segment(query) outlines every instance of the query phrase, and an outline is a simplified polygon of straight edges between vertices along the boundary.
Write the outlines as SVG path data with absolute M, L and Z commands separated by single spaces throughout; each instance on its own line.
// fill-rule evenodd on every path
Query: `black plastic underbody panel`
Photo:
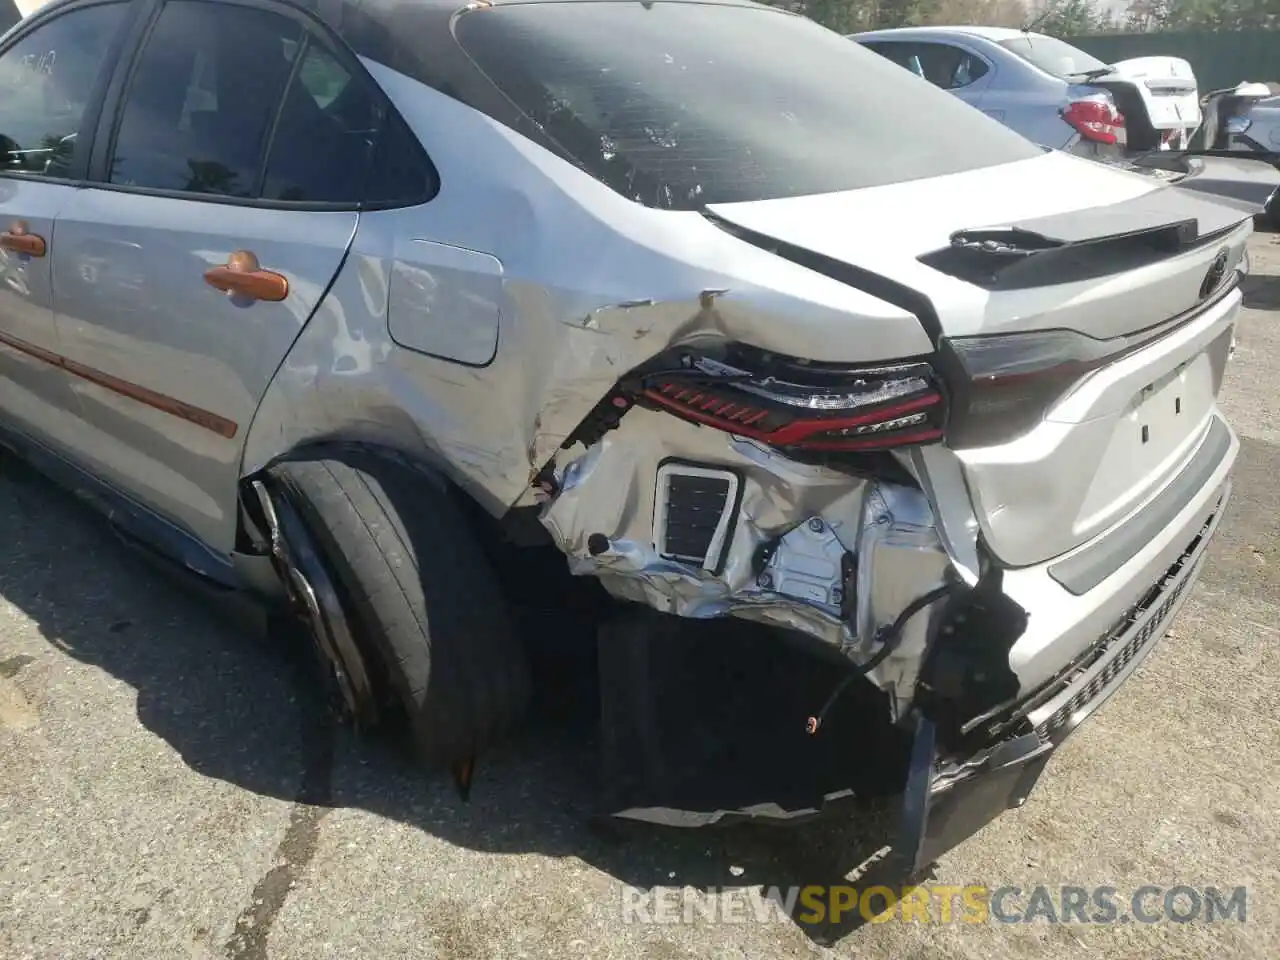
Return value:
M 934 773 L 938 734 L 932 722 L 919 716 L 912 751 L 912 765 L 903 799 L 897 854 L 903 876 L 908 880 L 917 877 L 936 859 L 968 839 L 1007 810 L 1020 806 L 1033 790 L 1055 749 L 1053 744 L 1044 743 L 1033 733 L 1006 742 L 996 749 L 979 771 L 951 782 L 941 782 Z

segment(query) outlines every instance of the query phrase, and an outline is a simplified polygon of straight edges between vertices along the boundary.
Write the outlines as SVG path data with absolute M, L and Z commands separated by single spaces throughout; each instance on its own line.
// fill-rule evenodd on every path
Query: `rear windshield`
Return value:
M 1091 55 L 1061 40 L 1038 34 L 1002 40 L 999 44 L 1054 76 L 1064 79 L 1109 70 L 1109 66 Z
M 484 7 L 459 17 L 455 28 L 458 41 L 494 84 L 585 170 L 627 197 L 651 207 L 688 210 L 711 204 L 826 193 L 944 175 L 1037 156 L 1041 152 L 1028 141 L 954 97 L 857 44 L 806 19 L 765 7 L 659 2 L 545 2 Z

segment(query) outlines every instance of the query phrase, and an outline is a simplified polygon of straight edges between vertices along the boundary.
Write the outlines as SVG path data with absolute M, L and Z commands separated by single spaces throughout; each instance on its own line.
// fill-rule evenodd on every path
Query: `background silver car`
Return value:
M 1200 114 L 1195 78 L 1187 61 L 1171 57 L 1147 57 L 1110 65 L 1060 39 L 1033 32 L 998 27 L 946 26 L 882 30 L 851 35 L 853 39 L 950 92 L 1039 144 L 1097 158 L 1118 157 L 1126 152 L 1182 147 L 1199 124 Z
M 1225 145 L 1225 149 L 1242 150 L 1252 152 L 1280 154 L 1280 97 L 1270 96 L 1256 101 L 1225 122 L 1225 132 L 1229 139 Z
M 1280 84 L 1245 81 L 1232 88 L 1213 92 L 1216 105 L 1214 131 L 1205 146 L 1213 149 L 1262 157 L 1274 160 L 1280 158 Z

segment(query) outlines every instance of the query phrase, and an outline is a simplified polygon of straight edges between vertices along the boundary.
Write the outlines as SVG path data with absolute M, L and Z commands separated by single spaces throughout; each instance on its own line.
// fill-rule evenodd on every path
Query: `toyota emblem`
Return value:
M 1223 248 L 1215 256 L 1200 286 L 1199 295 L 1201 300 L 1207 298 L 1220 286 L 1226 275 L 1229 256 L 1227 248 Z

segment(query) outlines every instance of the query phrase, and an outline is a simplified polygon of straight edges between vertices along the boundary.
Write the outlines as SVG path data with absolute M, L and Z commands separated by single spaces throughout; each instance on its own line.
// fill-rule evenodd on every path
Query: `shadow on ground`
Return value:
M 1245 307 L 1263 310 L 1275 310 L 1280 309 L 1280 276 L 1261 274 L 1253 274 L 1243 280 L 1242 289 Z M 1280 244 L 1280 234 L 1276 234 L 1274 242 Z
M 122 543 L 98 516 L 8 457 L 0 459 L 0 535 L 8 548 L 0 573 L 0 594 L 37 622 L 50 645 L 123 681 L 137 691 L 137 716 L 146 729 L 172 746 L 192 770 L 264 796 L 297 802 L 300 808 L 359 808 L 418 827 L 462 847 L 488 852 L 576 856 L 632 887 L 711 887 L 836 885 L 857 874 L 859 885 L 902 885 L 886 852 L 896 826 L 896 798 L 885 797 L 828 821 L 786 826 L 741 825 L 692 831 L 600 821 L 594 731 L 594 657 L 570 611 L 527 613 L 526 627 L 553 637 L 536 665 L 545 692 L 528 733 L 480 766 L 469 804 L 460 801 L 448 777 L 426 775 L 410 761 L 406 745 L 393 737 L 362 739 L 329 723 L 308 672 L 306 652 L 296 636 L 266 636 L 258 623 L 227 602 L 210 602 Z M 794 709 L 792 733 L 764 744 L 750 732 L 718 734 L 700 718 L 684 735 L 691 742 L 716 742 L 714 762 L 726 768 L 769 767 L 789 771 L 805 764 L 802 700 Z M 714 700 L 776 702 L 776 672 L 764 661 L 756 673 L 716 651 L 690 686 Z M 264 937 L 287 894 L 288 879 L 272 872 L 255 890 L 252 926 Z M 316 844 L 293 834 L 315 829 L 317 817 L 295 816 L 281 847 L 292 874 L 303 869 Z M 855 911 L 836 923 L 797 924 L 816 942 L 833 943 L 865 922 Z M 856 715 L 845 716 L 845 733 L 833 714 L 825 754 L 857 743 Z M 235 941 L 227 949 L 233 958 L 254 953 Z M 745 795 L 733 807 L 766 798 Z

